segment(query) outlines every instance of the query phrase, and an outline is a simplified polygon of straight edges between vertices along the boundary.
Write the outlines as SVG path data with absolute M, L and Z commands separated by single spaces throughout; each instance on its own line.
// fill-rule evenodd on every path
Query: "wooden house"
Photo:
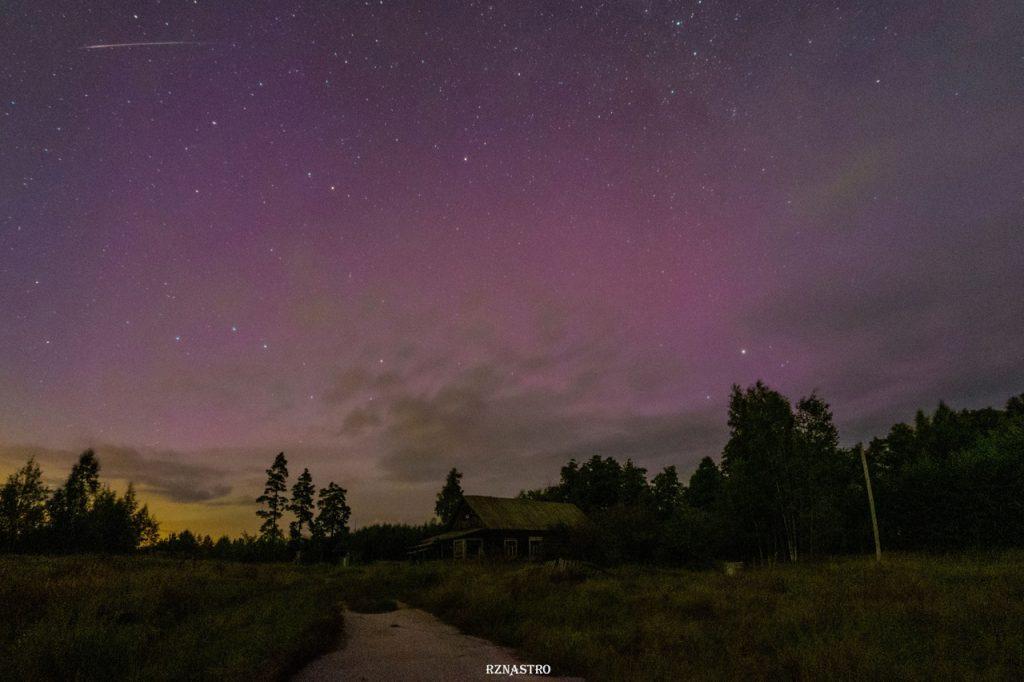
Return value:
M 586 523 L 587 519 L 580 509 L 573 504 L 498 497 L 468 495 L 464 497 L 446 532 L 428 539 L 411 550 L 410 556 L 417 559 L 440 558 L 467 559 L 473 558 L 518 559 L 537 560 L 560 557 L 564 551 L 565 532 Z

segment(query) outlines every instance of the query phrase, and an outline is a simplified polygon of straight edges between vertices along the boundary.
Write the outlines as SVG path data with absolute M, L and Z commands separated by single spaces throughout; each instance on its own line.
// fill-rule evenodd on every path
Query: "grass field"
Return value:
M 880 567 L 865 559 L 751 570 L 730 578 L 719 573 L 625 568 L 606 573 L 566 575 L 542 566 L 476 568 L 471 566 L 440 567 L 377 567 L 365 573 L 366 587 L 394 592 L 467 631 L 519 648 L 529 662 L 553 664 L 559 673 L 582 675 L 592 680 L 707 679 L 1021 679 L 1024 675 L 1024 554 L 1017 553 L 988 558 L 895 557 Z
M 327 569 L 271 565 L 253 565 L 136 558 L 83 557 L 0 557 L 0 680 L 114 680 L 119 679 L 164 680 L 176 679 L 259 680 L 281 678 L 311 658 L 335 645 L 341 630 L 339 603 Z
M 279 677 L 331 644 L 338 631 L 335 605 L 342 601 L 362 610 L 382 610 L 395 598 L 425 608 L 466 631 L 518 648 L 528 662 L 553 664 L 557 673 L 582 675 L 593 680 L 639 679 L 1020 679 L 1024 674 L 1024 553 L 984 557 L 892 557 L 881 567 L 863 559 L 749 570 L 731 578 L 714 572 L 622 568 L 609 571 L 559 571 L 550 566 L 510 565 L 381 564 L 350 569 L 182 562 L 148 559 L 0 558 L 0 604 L 8 618 L 0 619 L 0 679 L 34 678 L 261 679 Z

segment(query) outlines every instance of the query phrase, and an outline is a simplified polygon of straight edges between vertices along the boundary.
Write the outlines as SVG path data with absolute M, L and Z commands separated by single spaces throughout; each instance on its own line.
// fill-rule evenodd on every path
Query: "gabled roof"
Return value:
M 484 528 L 504 530 L 549 530 L 562 525 L 572 527 L 584 524 L 587 520 L 582 511 L 574 504 L 520 499 L 468 495 L 463 497 L 466 505 L 476 514 Z

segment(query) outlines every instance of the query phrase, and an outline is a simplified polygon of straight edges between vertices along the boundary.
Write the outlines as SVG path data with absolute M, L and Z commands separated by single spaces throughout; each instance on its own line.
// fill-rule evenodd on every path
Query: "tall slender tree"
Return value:
M 838 510 L 840 506 L 840 493 L 843 487 L 843 459 L 838 447 L 838 434 L 829 405 L 815 393 L 798 401 L 794 415 L 793 472 L 791 493 L 796 509 L 796 541 L 801 552 L 815 553 L 828 529 L 835 529 L 841 526 Z
M 463 475 L 456 468 L 452 468 L 447 475 L 444 486 L 438 494 L 436 499 L 435 510 L 436 514 L 445 525 L 451 522 L 463 498 L 463 491 L 460 482 Z
M 346 490 L 332 481 L 326 488 L 320 490 L 317 502 L 318 513 L 314 526 L 314 537 L 317 544 L 322 544 L 328 557 L 338 557 L 344 552 L 345 544 L 349 534 L 348 522 L 351 514 L 351 510 L 346 501 Z
M 261 539 L 272 541 L 278 541 L 284 537 L 278 524 L 286 509 L 288 501 L 286 496 L 288 471 L 285 455 L 282 451 L 276 457 L 270 468 L 266 470 L 267 480 L 264 493 L 257 499 L 257 503 L 264 506 L 256 511 L 257 515 L 264 520 L 260 528 Z
M 304 469 L 293 486 L 291 500 L 287 508 L 296 518 L 289 525 L 289 536 L 294 541 L 302 540 L 304 530 L 311 534 L 313 529 L 314 513 L 314 497 L 316 492 L 309 469 Z
M 757 547 L 759 557 L 763 560 L 773 559 L 783 553 L 793 561 L 797 558 L 796 535 L 796 505 L 792 495 L 794 468 L 793 455 L 793 438 L 794 420 L 790 403 L 785 397 L 758 381 L 746 390 L 734 385 L 730 398 L 729 416 L 730 437 L 723 450 L 722 469 L 728 481 L 729 501 L 740 531 L 746 535 L 749 543 Z
M 92 503 L 100 489 L 99 478 L 99 464 L 93 450 L 89 449 L 81 454 L 78 461 L 73 467 L 64 485 L 56 490 L 46 505 L 50 521 L 50 541 L 53 547 L 63 552 L 79 549 L 87 539 L 85 531 Z

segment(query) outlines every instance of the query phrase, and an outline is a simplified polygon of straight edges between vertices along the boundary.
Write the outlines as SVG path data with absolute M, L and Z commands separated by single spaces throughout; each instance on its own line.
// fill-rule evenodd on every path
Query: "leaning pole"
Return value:
M 872 486 L 869 474 L 865 451 L 863 448 L 859 448 L 860 454 L 866 486 L 872 524 L 875 549 L 876 561 L 881 563 L 881 550 L 878 525 L 873 494 Z

